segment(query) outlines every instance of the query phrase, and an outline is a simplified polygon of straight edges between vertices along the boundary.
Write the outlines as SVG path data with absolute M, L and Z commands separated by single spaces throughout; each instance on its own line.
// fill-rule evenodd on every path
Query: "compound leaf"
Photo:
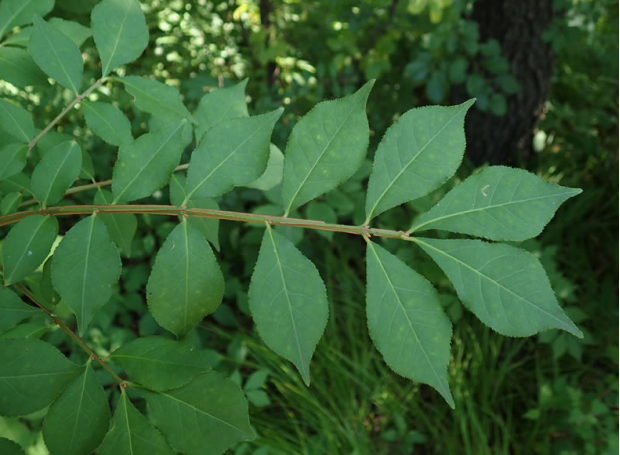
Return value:
M 157 255 L 147 286 L 147 301 L 151 314 L 161 326 L 180 337 L 184 336 L 192 329 L 208 314 L 212 313 L 219 305 L 222 299 L 224 290 L 224 280 L 214 255 L 203 235 L 186 222 L 182 222 L 170 233 Z
M 114 68 L 137 59 L 148 45 L 148 28 L 139 1 L 135 0 L 103 0 L 93 8 L 91 15 L 91 24 L 94 40 L 101 59 L 102 69 L 102 76 L 107 76 Z
M 1 180 L 19 173 L 25 167 L 28 150 L 28 146 L 26 144 L 16 143 L 12 143 L 0 148 L 0 180 Z
M 130 257 L 131 253 L 131 246 L 133 238 L 136 232 L 138 223 L 136 215 L 129 213 L 101 213 L 100 216 L 106 227 L 111 239 L 116 245 L 124 256 Z M 95 195 L 94 204 L 99 205 L 111 205 L 113 197 L 110 192 L 99 188 Z
M 444 196 L 441 201 L 415 223 L 409 232 L 431 229 L 437 229 L 483 237 L 492 240 L 521 241 L 537 236 L 551 219 L 558 208 L 567 199 L 580 193 L 580 189 L 566 188 L 543 180 L 524 170 L 500 166 L 493 166 L 471 176 Z
M 41 314 L 40 310 L 32 306 L 26 304 L 13 292 L 11 290 L 4 287 L 0 287 L 0 332 L 1 332 L 27 318 L 37 314 Z
M 465 148 L 464 119 L 467 111 L 475 100 L 470 100 L 460 105 L 448 107 L 434 106 L 411 109 L 400 117 L 385 133 L 377 149 L 373 166 L 373 170 L 369 180 L 366 207 L 367 220 L 364 224 L 368 224 L 372 218 L 393 207 L 425 195 L 438 187 L 453 175 L 461 163 Z
M 0 99 L 0 129 L 17 140 L 26 143 L 30 141 L 34 135 L 34 125 L 31 116 L 26 110 L 11 103 L 4 99 Z
M 125 116 L 120 109 L 113 105 L 102 102 L 97 102 L 83 101 L 82 105 L 84 116 L 87 124 L 90 129 L 107 143 L 118 146 L 129 143 L 133 141 L 130 122 Z
M 165 439 L 135 407 L 131 403 L 123 389 L 114 415 L 114 424 L 112 429 L 106 436 L 99 450 L 100 455 L 117 455 L 121 454 L 144 455 L 173 455 L 172 449 L 168 445 Z
M 180 143 L 182 132 L 187 120 L 182 120 L 171 124 L 166 128 L 153 132 L 144 134 L 131 143 L 122 145 L 119 149 L 118 159 L 114 168 L 112 183 L 112 191 L 114 195 L 114 203 L 121 201 L 128 202 L 148 196 L 167 184 L 173 171 L 180 161 L 183 149 Z
M 84 333 L 94 313 L 110 299 L 114 286 L 120 277 L 121 263 L 118 250 L 110 239 L 104 224 L 97 215 L 93 214 L 74 225 L 66 234 L 56 249 L 53 257 L 52 270 L 52 279 L 54 287 L 70 308 L 76 315 L 80 336 Z
M 245 88 L 249 79 L 245 79 L 241 82 L 232 86 L 211 91 L 202 96 L 197 109 L 194 115 L 197 122 L 195 136 L 196 134 L 196 142 L 199 143 L 207 130 L 222 120 L 239 117 L 249 117 L 246 101 Z
M 150 336 L 129 342 L 112 353 L 111 357 L 129 376 L 133 380 L 153 390 L 162 391 L 180 387 L 190 382 L 192 378 L 201 373 L 205 373 L 211 369 L 211 365 L 203 351 L 196 349 L 191 343 L 178 341 L 156 336 Z
M 488 243 L 478 240 L 444 240 L 416 238 L 412 240 L 429 254 L 445 273 L 454 286 L 462 302 L 483 322 L 499 333 L 508 336 L 529 336 L 548 329 L 559 328 L 581 338 L 583 334 L 564 313 L 558 303 L 542 265 L 534 256 L 524 250 L 509 245 Z
M 303 255 L 290 241 L 267 226 L 261 245 L 259 255 L 251 281 L 249 292 L 249 304 L 251 313 L 261 337 L 270 349 L 293 363 L 297 367 L 306 385 L 310 384 L 309 364 L 316 346 L 321 337 L 327 323 L 329 311 L 325 286 L 314 264 Z
M 244 117 L 229 119 L 218 123 L 208 130 L 192 154 L 186 185 L 186 201 L 194 198 L 218 196 L 229 191 L 234 187 L 251 183 L 262 175 L 266 168 L 269 156 L 270 139 L 274 125 L 284 110 L 280 108 L 266 114 L 249 117 Z
M 32 58 L 27 50 L 10 47 L 0 47 L 0 79 L 6 80 L 12 84 L 22 88 L 27 86 L 42 85 L 48 84 L 46 75 L 41 71 Z
M 151 114 L 157 117 L 171 121 L 175 121 L 193 118 L 181 100 L 179 92 L 176 88 L 154 80 L 138 76 L 125 76 L 117 79 L 124 84 L 125 88 L 130 94 L 134 96 L 134 103 L 138 109 Z
M 31 23 L 34 15 L 44 16 L 52 10 L 54 6 L 54 0 L 3 0 L 0 4 L 0 39 L 9 30 L 14 27 Z
M 46 258 L 49 253 L 58 233 L 58 221 L 54 216 L 32 215 L 18 222 L 9 232 L 4 241 L 2 251 L 2 261 L 4 268 L 4 281 L 6 285 L 21 281 L 25 277 L 36 270 Z
M 35 15 L 34 20 L 34 26 L 29 43 L 29 51 L 35 62 L 48 76 L 75 93 L 79 93 L 79 89 L 82 76 L 83 66 L 83 61 L 81 53 L 78 47 L 70 38 L 53 26 L 49 24 L 39 17 Z
M 80 146 L 74 141 L 69 141 L 61 143 L 45 154 L 34 170 L 32 176 L 32 189 L 35 196 L 44 207 L 54 204 L 62 199 L 67 189 L 71 186 L 78 176 L 81 170 L 82 162 L 82 152 Z
M 450 357 L 450 342 L 452 331 L 450 320 L 443 311 L 438 294 L 429 282 L 383 248 L 369 241 L 367 248 L 367 314 L 369 331 L 373 341 L 389 366 L 400 375 L 433 386 L 454 409 L 454 403 L 447 380 L 447 368 Z
M 51 403 L 73 378 L 81 372 L 82 368 L 69 361 L 66 357 L 51 344 L 31 338 L 0 339 L 0 415 L 7 416 L 16 416 L 27 415 L 39 410 Z
M 373 79 L 353 94 L 336 100 L 320 102 L 295 125 L 289 138 L 285 152 L 285 156 L 282 198 L 286 216 L 293 210 L 310 200 L 334 188 L 352 175 L 361 165 L 366 154 L 369 140 L 369 129 L 366 113 L 366 102 L 374 81 Z
M 185 386 L 166 392 L 154 392 L 144 391 L 149 413 L 153 421 L 174 448 L 188 455 L 219 455 L 236 443 L 254 438 L 254 433 L 249 422 L 247 402 L 239 386 L 219 373 L 212 371 L 198 376 Z
M 91 366 L 89 364 L 80 376 L 74 379 L 51 406 L 47 414 L 43 427 L 43 436 L 47 447 L 52 455 L 89 455 L 100 444 L 108 430 L 110 415 L 110 411 L 106 395 Z

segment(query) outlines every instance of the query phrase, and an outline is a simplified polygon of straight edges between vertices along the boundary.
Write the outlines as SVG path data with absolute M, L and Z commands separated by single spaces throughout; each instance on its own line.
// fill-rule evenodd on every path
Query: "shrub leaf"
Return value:
M 34 170 L 32 176 L 32 191 L 43 207 L 54 204 L 61 200 L 67 190 L 73 183 L 80 173 L 82 164 L 82 152 L 80 146 L 74 141 L 68 141 L 59 144 L 45 154 Z

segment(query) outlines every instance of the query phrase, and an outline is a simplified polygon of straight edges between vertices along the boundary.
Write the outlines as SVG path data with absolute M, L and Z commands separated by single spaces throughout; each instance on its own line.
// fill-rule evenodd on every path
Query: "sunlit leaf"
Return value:
M 146 398 L 149 413 L 156 426 L 160 429 L 172 446 L 188 455 L 219 455 L 236 443 L 254 438 L 254 432 L 249 423 L 247 402 L 239 386 L 219 373 L 212 371 L 198 376 L 188 384 L 180 388 L 165 392 L 143 392 Z
M 137 0 L 103 0 L 93 8 L 91 15 L 91 27 L 96 46 L 100 56 L 102 65 L 102 75 L 107 76 L 114 68 L 137 59 L 148 45 L 148 28 L 140 4 Z
M 501 334 L 509 336 L 529 336 L 548 329 L 557 328 L 564 330 L 578 337 L 583 337 L 582 333 L 564 313 L 558 304 L 543 267 L 535 257 L 526 251 L 509 245 L 488 243 L 478 240 L 444 240 L 415 238 L 415 242 L 427 252 L 443 270 L 454 286 L 462 302 L 483 322 Z
M 224 288 L 224 280 L 214 255 L 202 234 L 184 221 L 178 225 L 169 235 L 158 253 L 147 286 L 147 300 L 150 312 L 161 326 L 180 337 L 184 336 L 192 329 L 208 314 L 212 313 L 219 305 L 222 299 Z
M 327 301 L 325 286 L 313 263 L 304 256 L 292 243 L 269 227 L 267 227 L 262 242 L 258 259 L 251 281 L 249 296 L 250 310 L 262 339 L 273 351 L 295 364 L 306 384 L 310 385 L 310 375 L 309 366 L 311 358 L 327 324 L 329 308 Z
M 43 435 L 46 446 L 52 455 L 89 455 L 100 444 L 108 430 L 110 415 L 110 411 L 106 395 L 90 364 L 84 370 L 82 374 L 73 380 L 52 405 L 47 414 L 43 427 Z
M 104 224 L 97 216 L 93 214 L 74 225 L 66 234 L 54 252 L 52 267 L 52 278 L 54 286 L 66 304 L 76 315 L 80 336 L 84 333 L 95 312 L 109 300 L 120 275 L 121 269 L 121 263 L 118 251 L 110 239 Z
M 374 81 L 370 81 L 355 93 L 340 99 L 322 102 L 318 104 L 296 124 L 291 133 L 286 147 L 282 193 L 282 198 L 286 214 L 312 199 L 334 188 L 352 175 L 360 167 L 366 154 L 369 140 L 369 129 L 366 114 L 366 102 Z
M 138 109 L 164 119 L 172 121 L 187 119 L 192 119 L 191 115 L 181 100 L 180 95 L 177 89 L 169 85 L 148 78 L 137 76 L 127 76 L 118 78 L 124 85 L 127 92 L 134 96 L 134 103 Z
M 45 154 L 34 170 L 32 176 L 32 189 L 35 196 L 43 206 L 43 207 L 54 204 L 62 199 L 66 191 L 73 183 L 80 173 L 82 161 L 82 152 L 77 142 L 73 141 L 61 143 Z
M 373 166 L 373 171 L 369 180 L 366 204 L 366 225 L 374 217 L 393 207 L 425 195 L 438 187 L 453 175 L 461 163 L 465 147 L 464 120 L 467 111 L 475 100 L 471 100 L 457 106 L 447 107 L 434 106 L 412 109 L 401 116 L 385 133 L 377 149 Z
M 0 340 L 0 415 L 7 416 L 27 415 L 39 410 L 51 403 L 73 378 L 81 372 L 82 368 L 71 362 L 49 343 L 30 338 L 6 339 Z
M 120 109 L 109 103 L 84 101 L 82 106 L 86 122 L 89 128 L 97 135 L 109 144 L 118 146 L 132 142 L 133 138 L 131 131 L 131 126 L 129 120 L 125 117 Z
M 35 270 L 45 259 L 49 253 L 58 233 L 58 221 L 54 216 L 33 215 L 23 219 L 11 228 L 3 243 L 2 254 L 2 261 L 4 268 L 4 280 L 6 285 L 20 281 Z
M 373 341 L 389 366 L 402 376 L 430 385 L 438 391 L 453 409 L 455 404 L 449 389 L 447 378 L 447 368 L 450 357 L 450 341 L 452 333 L 450 320 L 444 312 L 437 293 L 431 283 L 377 244 L 368 241 L 367 254 L 367 314 L 369 331 Z

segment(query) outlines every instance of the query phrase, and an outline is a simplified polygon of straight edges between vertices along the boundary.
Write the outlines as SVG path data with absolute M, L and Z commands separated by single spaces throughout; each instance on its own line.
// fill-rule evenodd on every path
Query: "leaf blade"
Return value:
M 5 33 L 5 32 L 13 27 L 27 24 L 32 22 L 32 15 L 44 16 L 52 10 L 54 5 L 54 0 L 3 0 L 0 4 L 0 39 Z
M 26 110 L 11 103 L 4 99 L 0 99 L 0 129 L 13 137 L 20 142 L 27 143 L 31 140 L 34 135 L 34 125 L 31 116 Z
M 0 333 L 12 326 L 33 315 L 40 314 L 40 310 L 24 303 L 15 293 L 8 289 L 0 286 Z
M 245 98 L 245 88 L 249 79 L 244 79 L 243 81 L 232 86 L 214 90 L 202 96 L 198 106 L 194 115 L 197 121 L 196 132 L 196 142 L 199 143 L 208 129 L 223 120 L 238 117 L 248 117 L 249 115 Z
M 82 104 L 85 119 L 88 126 L 93 132 L 109 144 L 118 146 L 132 142 L 134 139 L 131 132 L 131 126 L 129 121 L 117 107 L 111 104 L 100 102 L 83 101 Z
M 28 149 L 27 144 L 15 143 L 8 144 L 0 149 L 0 180 L 10 177 L 21 172 L 25 166 Z
M 81 170 L 82 162 L 82 152 L 80 147 L 75 140 L 61 143 L 45 154 L 34 170 L 32 176 L 32 191 L 43 207 L 54 204 L 62 199 L 67 189 L 71 186 L 78 176 Z
M 172 121 L 176 121 L 186 119 L 192 119 L 191 114 L 182 102 L 178 90 L 175 88 L 152 79 L 138 76 L 125 76 L 117 79 L 123 83 L 127 92 L 134 96 L 134 103 L 138 109 L 158 117 Z

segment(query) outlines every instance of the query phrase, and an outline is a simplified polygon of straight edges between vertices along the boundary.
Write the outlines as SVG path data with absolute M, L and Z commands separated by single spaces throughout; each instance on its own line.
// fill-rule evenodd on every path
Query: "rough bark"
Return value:
M 542 40 L 542 36 L 553 18 L 553 0 L 479 0 L 474 3 L 472 19 L 478 22 L 481 42 L 494 38 L 500 43 L 503 53 L 510 65 L 511 71 L 520 84 L 520 92 L 507 98 L 508 109 L 506 116 L 500 117 L 474 109 L 467 116 L 466 127 L 468 155 L 476 165 L 488 162 L 492 164 L 513 163 L 519 158 L 526 159 L 531 153 L 532 136 L 534 127 L 543 112 L 544 104 L 548 96 L 554 64 L 554 55 L 549 45 Z M 461 89 L 455 95 L 462 99 L 466 98 L 465 90 Z

